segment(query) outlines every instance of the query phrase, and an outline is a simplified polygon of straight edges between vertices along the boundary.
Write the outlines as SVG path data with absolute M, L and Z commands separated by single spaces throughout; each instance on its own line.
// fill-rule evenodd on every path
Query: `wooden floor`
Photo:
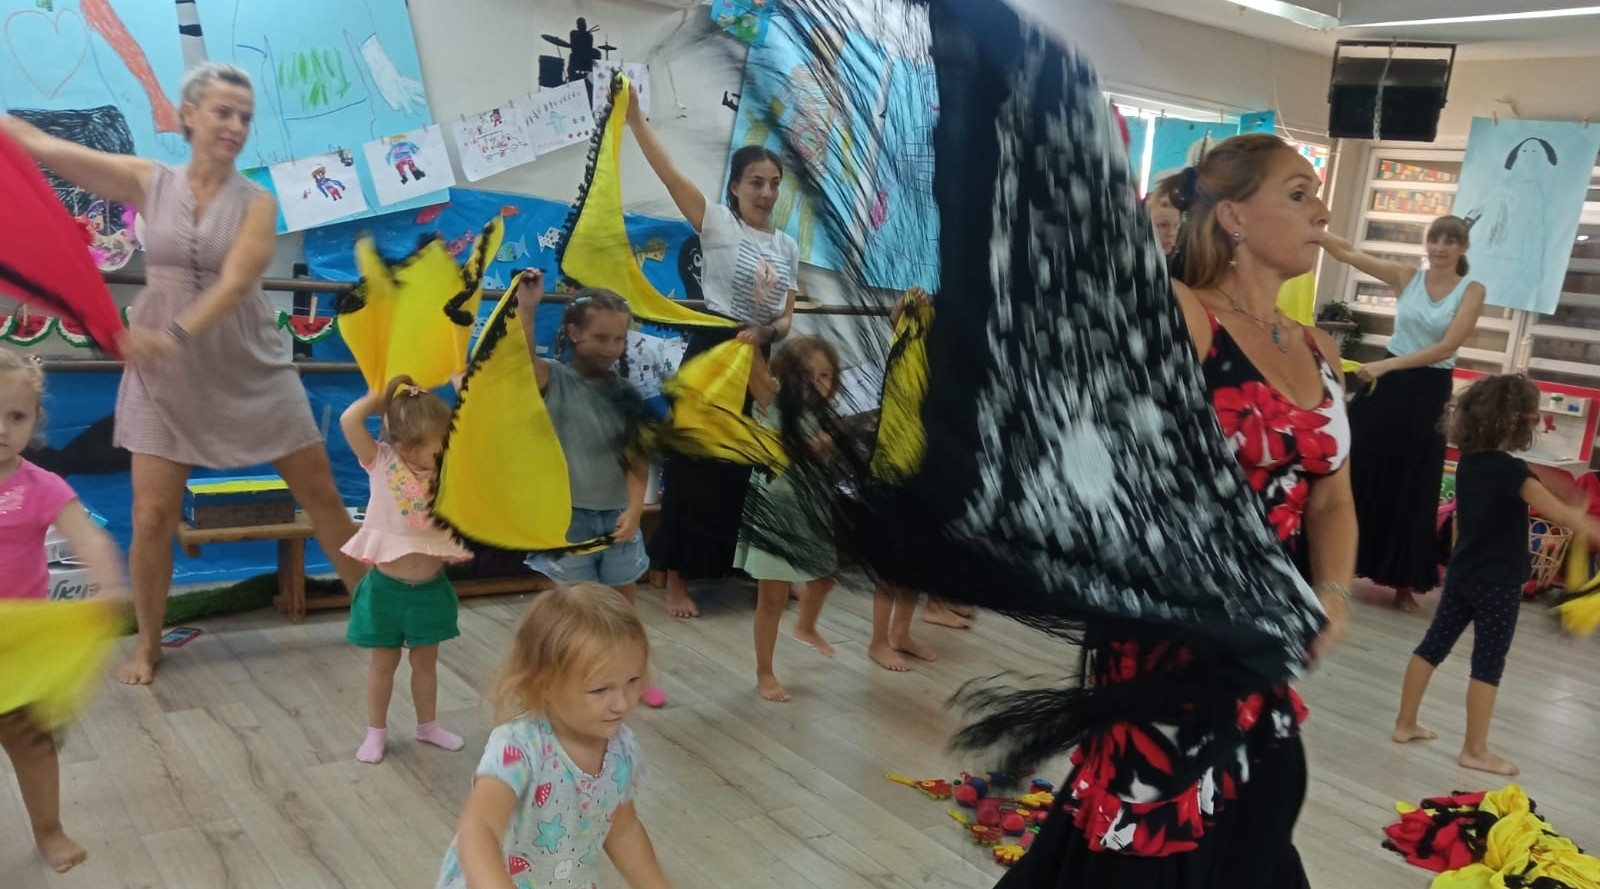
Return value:
M 172 656 L 153 689 L 105 688 L 63 749 L 65 824 L 91 850 L 89 862 L 64 878 L 52 875 L 32 851 L 25 816 L 9 773 L 0 792 L 0 886 L 11 889 L 47 887 L 205 889 L 431 888 L 490 726 L 479 696 L 507 642 L 521 597 L 474 600 L 461 611 L 462 638 L 442 648 L 441 707 L 443 722 L 467 737 L 468 749 L 454 754 L 414 744 L 410 703 L 397 696 L 389 757 L 381 766 L 360 765 L 352 755 L 363 734 L 365 657 L 343 641 L 344 614 L 319 614 L 297 627 L 271 611 L 208 622 L 205 635 Z M 707 616 L 692 622 L 666 618 L 658 592 L 641 596 L 669 706 L 632 719 L 647 759 L 647 789 L 639 807 L 674 884 L 681 887 L 791 887 L 795 889 L 974 889 L 991 885 L 1001 870 L 963 839 L 944 806 L 882 776 L 951 777 L 962 767 L 941 749 L 954 720 L 943 701 L 964 680 L 1006 668 L 1034 672 L 1071 659 L 1056 644 L 988 615 L 971 632 L 924 628 L 943 660 L 907 675 L 892 675 L 867 661 L 869 597 L 840 590 L 830 602 L 821 626 L 840 649 L 835 663 L 784 637 L 777 669 L 796 699 L 789 705 L 764 704 L 752 691 L 749 591 L 732 585 L 702 597 Z M 1467 669 L 1464 649 L 1441 670 L 1425 708 L 1426 721 L 1443 735 L 1434 744 L 1399 747 L 1388 740 L 1400 673 L 1428 618 L 1358 603 L 1350 643 L 1302 688 L 1314 714 L 1306 729 L 1313 784 L 1296 834 L 1315 886 L 1426 887 L 1429 877 L 1379 847 L 1394 801 L 1503 783 L 1456 767 Z M 1600 845 L 1600 642 L 1562 639 L 1542 608 L 1528 606 L 1505 679 L 1493 739 L 1525 768 L 1521 781 L 1555 825 L 1589 849 Z

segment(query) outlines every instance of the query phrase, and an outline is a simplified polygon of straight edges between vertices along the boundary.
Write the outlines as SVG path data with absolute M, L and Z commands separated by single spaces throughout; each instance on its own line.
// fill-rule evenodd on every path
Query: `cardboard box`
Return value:
M 91 581 L 89 569 L 79 564 L 70 562 L 50 566 L 49 601 L 78 601 L 94 597 L 99 593 L 98 585 Z
M 295 503 L 285 482 L 275 475 L 196 479 L 188 483 L 185 499 L 184 520 L 193 527 L 199 529 L 225 528 L 289 523 L 294 521 Z

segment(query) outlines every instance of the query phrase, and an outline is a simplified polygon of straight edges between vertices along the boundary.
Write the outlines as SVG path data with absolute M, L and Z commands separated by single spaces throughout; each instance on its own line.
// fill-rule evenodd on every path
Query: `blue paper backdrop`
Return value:
M 412 251 L 423 237 L 442 236 L 459 262 L 466 259 L 479 230 L 498 215 L 504 218 L 505 234 L 502 249 L 486 270 L 485 289 L 504 289 L 520 269 L 531 267 L 542 269 L 551 283 L 560 280 L 556 251 L 570 208 L 569 204 L 517 194 L 455 188 L 449 190 L 449 202 L 439 208 L 398 213 L 312 230 L 304 236 L 305 259 L 313 277 L 341 281 L 357 280 L 352 246 L 360 235 L 372 234 L 381 254 L 396 260 Z M 699 298 L 697 276 L 699 272 L 697 236 L 687 222 L 627 213 L 624 223 L 635 253 L 645 255 L 641 266 L 648 281 L 669 298 Z M 536 330 L 540 345 L 547 349 L 552 344 L 563 308 L 557 304 L 540 307 Z M 323 360 L 352 360 L 339 337 L 331 336 L 314 346 L 316 358 Z M 485 317 L 493 306 L 486 302 L 480 314 Z
M 1150 173 L 1154 181 L 1194 164 L 1199 143 L 1207 139 L 1212 143 L 1239 134 L 1238 124 L 1225 123 L 1208 123 L 1164 117 L 1156 122 Z
M 88 26 L 78 3 L 73 0 L 56 0 L 47 11 L 37 0 L 0 0 L 0 17 L 4 33 L 0 45 L 0 106 L 7 109 L 82 110 L 109 105 L 118 107 L 126 119 L 137 155 L 175 164 L 188 159 L 189 149 L 179 132 L 159 133 L 150 96 L 127 62 L 98 31 Z M 142 0 L 110 0 L 110 6 L 135 43 L 139 58 L 148 64 L 162 95 L 176 108 L 184 67 L 175 4 Z
M 779 125 L 792 134 L 797 149 L 822 170 L 822 196 L 807 195 L 785 182 L 773 214 L 773 223 L 796 239 L 802 263 L 837 270 L 843 268 L 843 252 L 826 228 L 818 224 L 817 200 L 839 206 L 847 219 L 867 221 L 866 230 L 859 232 L 865 254 L 864 282 L 870 286 L 899 290 L 915 285 L 936 290 L 938 221 L 932 193 L 932 133 L 938 110 L 938 94 L 930 62 L 890 56 L 882 45 L 858 32 L 846 33 L 834 64 L 850 72 L 847 79 L 880 98 L 881 106 L 873 115 L 840 115 L 809 71 L 806 45 L 790 17 L 773 16 L 764 35 L 750 51 L 729 153 L 756 143 L 782 152 L 783 145 L 769 122 L 776 108 Z M 867 147 L 882 146 L 881 153 Z
M 258 168 L 342 149 L 349 150 L 370 208 L 350 218 L 374 216 L 377 192 L 360 146 L 371 140 L 407 132 L 434 122 L 422 86 L 422 73 L 405 0 L 197 0 L 208 59 L 236 64 L 250 74 L 256 85 L 256 116 L 251 139 L 239 157 L 239 167 L 270 190 L 270 178 Z M 441 200 L 443 194 L 416 198 L 404 204 L 381 208 L 384 212 L 422 207 Z M 279 230 L 287 228 L 280 214 Z
M 1600 144 L 1600 126 L 1563 122 L 1474 118 L 1452 212 L 1470 223 L 1470 278 L 1485 284 L 1487 304 L 1550 314 L 1556 310 Z
M 60 448 L 84 432 L 87 427 L 113 413 L 120 372 L 51 372 L 47 380 L 47 444 Z M 364 393 L 365 385 L 357 373 L 343 374 L 311 374 L 302 376 L 315 418 L 321 423 L 325 412 L 330 412 L 327 446 L 341 494 L 348 505 L 365 505 L 368 494 L 367 474 L 361 470 L 338 428 L 337 418 L 346 406 Z M 174 584 L 226 584 L 276 570 L 276 543 L 249 542 L 207 546 L 197 560 L 187 557 L 175 545 Z M 107 519 L 107 528 L 124 554 L 131 542 L 131 481 L 127 472 L 104 474 L 68 474 L 67 479 L 84 503 Z M 313 540 L 307 546 L 307 569 L 314 573 L 330 573 L 331 566 Z M 220 471 L 196 469 L 196 478 L 273 473 L 269 466 Z

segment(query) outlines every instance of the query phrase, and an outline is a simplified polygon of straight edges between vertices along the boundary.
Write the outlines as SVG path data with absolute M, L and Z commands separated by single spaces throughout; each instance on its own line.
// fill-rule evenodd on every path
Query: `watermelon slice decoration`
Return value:
M 56 319 L 45 315 L 31 314 L 26 315 L 14 314 L 6 319 L 6 332 L 4 337 L 6 341 L 21 346 L 34 346 L 49 337 L 56 325 Z
M 287 327 L 295 341 L 302 343 L 315 343 L 325 338 L 333 332 L 334 316 L 330 315 L 320 317 L 293 315 L 286 313 L 279 313 L 279 327 Z
M 64 340 L 74 347 L 80 349 L 88 347 L 92 342 L 91 338 L 83 328 L 81 324 L 71 319 L 64 317 L 56 320 L 56 333 Z

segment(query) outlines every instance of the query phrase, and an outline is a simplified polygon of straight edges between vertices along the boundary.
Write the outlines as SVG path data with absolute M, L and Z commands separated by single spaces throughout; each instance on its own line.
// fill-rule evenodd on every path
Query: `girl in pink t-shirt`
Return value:
M 409 376 L 392 379 L 383 392 L 373 392 L 351 405 L 341 416 L 341 428 L 355 456 L 370 475 L 369 503 L 362 526 L 342 552 L 371 566 L 354 593 L 347 638 L 352 644 L 373 650 L 368 679 L 369 728 L 356 758 L 364 763 L 379 763 L 384 756 L 388 709 L 403 648 L 409 648 L 418 740 L 451 751 L 462 749 L 463 739 L 439 726 L 437 719 L 437 645 L 460 634 L 457 627 L 458 600 L 443 570 L 444 563 L 469 560 L 472 554 L 432 521 L 430 492 L 452 411 L 436 394 L 417 386 Z M 372 415 L 382 415 L 382 440 L 375 439 L 366 426 Z
M 21 453 L 34 441 L 42 411 L 44 376 L 42 366 L 10 350 L 0 350 L 0 599 L 48 599 L 49 575 L 45 552 L 45 538 L 51 524 L 65 537 L 75 557 L 89 567 L 103 597 L 113 595 L 122 587 L 118 552 L 111 538 L 95 524 L 64 479 L 25 460 Z M 0 744 L 11 759 L 38 848 L 55 871 L 63 874 L 87 858 L 85 850 L 64 833 L 60 820 L 59 764 L 54 737 L 34 724 L 27 710 L 0 713 Z

